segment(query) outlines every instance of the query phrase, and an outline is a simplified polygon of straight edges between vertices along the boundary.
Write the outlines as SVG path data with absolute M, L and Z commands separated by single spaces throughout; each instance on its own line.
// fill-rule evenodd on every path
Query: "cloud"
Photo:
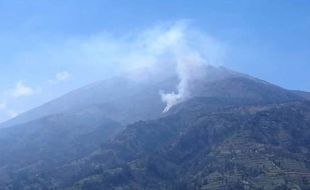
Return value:
M 11 95 L 15 98 L 17 98 L 25 96 L 29 96 L 34 94 L 34 90 L 29 86 L 28 86 L 21 81 L 19 81 L 16 85 L 16 87 L 12 90 Z
M 5 102 L 0 102 L 0 110 L 5 110 L 7 106 Z
M 4 91 L 0 98 L 1 98 L 0 103 L 0 122 L 16 117 L 18 115 L 19 111 L 18 112 L 14 109 L 19 109 L 16 107 L 21 107 L 25 103 L 23 99 L 19 99 L 22 97 L 34 95 L 35 92 L 33 88 L 27 85 L 22 81 L 18 81 L 15 86 L 14 88 Z
M 48 81 L 50 84 L 57 84 L 57 83 L 65 81 L 71 78 L 72 75 L 67 71 L 63 71 L 56 73 L 55 78 Z
M 17 112 L 13 110 L 8 107 L 6 102 L 4 101 L 0 101 L 0 122 L 2 122 L 8 119 L 14 118 L 14 117 L 18 116 L 18 113 Z
M 60 81 L 64 81 L 70 78 L 71 75 L 69 75 L 71 74 L 66 71 L 63 71 L 56 74 L 56 80 Z
M 9 117 L 9 119 L 11 119 L 18 116 L 19 115 L 16 111 L 12 110 L 7 110 L 7 113 Z

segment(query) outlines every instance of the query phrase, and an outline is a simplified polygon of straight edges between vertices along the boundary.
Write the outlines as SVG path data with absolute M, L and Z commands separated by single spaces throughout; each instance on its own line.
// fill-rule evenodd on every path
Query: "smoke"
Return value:
M 167 112 L 171 107 L 185 100 L 191 96 L 190 88 L 191 82 L 204 76 L 205 67 L 209 65 L 216 65 L 220 64 L 222 45 L 212 37 L 192 27 L 189 21 L 178 21 L 180 22 L 158 25 L 148 29 L 136 35 L 132 35 L 121 43 L 113 46 L 126 51 L 126 52 L 117 52 L 122 59 L 113 61 L 121 66 L 119 68 L 124 68 L 129 78 L 139 81 L 145 81 L 151 79 L 162 80 L 171 75 L 178 77 L 178 82 L 175 91 L 169 92 L 160 91 L 161 100 L 167 105 L 163 111 L 163 112 Z
M 140 81 L 151 79 L 159 80 L 171 74 L 177 74 L 182 84 L 180 88 L 187 83 L 188 79 L 193 77 L 200 70 L 201 65 L 218 64 L 222 47 L 222 45 L 211 36 L 194 27 L 190 21 L 182 20 L 181 21 L 157 24 L 154 26 L 134 31 L 127 31 L 123 34 L 117 34 L 106 31 L 85 36 L 74 36 L 64 40 L 59 43 L 46 43 L 33 52 L 26 52 L 18 56 L 17 61 L 21 66 L 23 62 L 31 63 L 31 67 L 44 72 L 42 75 L 51 76 L 62 70 L 68 73 L 85 84 L 89 82 L 126 74 L 128 78 Z M 46 69 L 47 67 L 52 69 Z
M 157 59 L 164 56 L 166 60 L 157 60 L 157 64 L 153 64 L 159 68 L 161 63 L 170 64 L 173 72 L 177 75 L 179 81 L 175 91 L 169 92 L 160 91 L 161 98 L 164 103 L 166 103 L 166 106 L 163 112 L 167 112 L 171 107 L 185 100 L 191 96 L 190 88 L 191 82 L 205 75 L 205 67 L 208 65 L 218 65 L 218 60 L 220 45 L 214 39 L 207 35 L 201 33 L 196 30 L 190 29 L 188 22 L 178 22 L 166 28 L 158 34 L 149 45 L 149 53 Z
M 190 81 L 202 75 L 204 70 L 204 65 L 206 65 L 207 64 L 205 60 L 201 58 L 199 54 L 194 53 L 190 54 L 189 52 L 181 52 L 177 54 L 178 56 L 176 60 L 176 69 L 177 75 L 179 79 L 179 82 L 177 86 L 177 91 L 168 93 L 160 92 L 161 97 L 162 101 L 166 103 L 166 106 L 163 112 L 167 112 L 171 107 L 179 103 L 190 97 L 190 91 L 189 89 Z
M 205 67 L 208 65 L 216 65 L 220 64 L 222 45 L 210 36 L 193 27 L 189 21 L 182 20 L 175 23 L 157 25 L 137 34 L 130 34 L 115 43 L 110 39 L 108 45 L 113 47 L 113 55 L 118 55 L 113 57 L 112 62 L 116 63 L 126 73 L 128 78 L 139 81 L 146 81 L 150 79 L 155 80 L 162 80 L 169 76 L 176 75 L 179 81 L 176 87 L 175 91 L 169 92 L 160 91 L 159 93 L 166 106 L 163 112 L 167 112 L 171 107 L 185 100 L 191 96 L 190 88 L 191 82 L 204 76 Z M 99 45 L 99 47 L 104 47 L 104 45 Z
M 127 68 L 129 72 L 128 76 L 132 79 L 140 81 L 144 81 L 151 78 L 161 80 L 168 76 L 177 76 L 179 81 L 174 91 L 168 92 L 160 91 L 159 93 L 163 102 L 167 105 L 163 111 L 163 112 L 167 112 L 171 107 L 185 100 L 191 96 L 190 88 L 191 82 L 204 76 L 205 67 L 209 65 L 219 65 L 222 51 L 222 45 L 212 37 L 192 27 L 189 21 L 180 21 L 172 24 L 165 24 L 150 28 L 136 36 L 132 42 L 126 44 L 128 52 L 125 56 L 119 56 L 125 59 L 116 61 L 121 65 L 121 68 Z
M 170 23 L 161 23 L 143 30 L 129 31 L 120 35 L 106 31 L 84 36 L 74 36 L 56 41 L 46 42 L 42 45 L 32 48 L 31 51 L 20 52 L 14 59 L 15 64 L 29 73 L 35 72 L 40 73 L 40 77 L 47 77 L 37 80 L 36 87 L 47 93 L 34 93 L 31 87 L 19 85 L 17 90 L 14 96 L 27 96 L 28 103 L 20 103 L 21 100 L 17 98 L 9 98 L 7 104 L 9 108 L 21 112 L 36 106 L 70 90 L 95 81 L 120 76 L 127 77 L 128 80 L 134 80 L 138 82 L 163 81 L 169 77 L 173 77 L 177 76 L 178 80 L 174 90 L 170 91 L 160 91 L 158 95 L 166 105 L 164 112 L 168 111 L 171 107 L 191 97 L 191 93 L 190 88 L 193 81 L 204 76 L 204 67 L 207 65 L 216 65 L 220 64 L 222 57 L 222 44 L 209 35 L 196 28 L 188 21 L 181 21 Z M 55 76 L 59 71 L 65 72 L 57 74 L 52 81 L 50 76 Z M 32 77 L 32 75 L 26 75 L 21 78 Z M 66 80 L 71 76 L 76 76 L 71 80 Z M 53 94 L 51 97 L 44 94 Z M 66 83 L 60 83 L 59 81 L 66 81 Z

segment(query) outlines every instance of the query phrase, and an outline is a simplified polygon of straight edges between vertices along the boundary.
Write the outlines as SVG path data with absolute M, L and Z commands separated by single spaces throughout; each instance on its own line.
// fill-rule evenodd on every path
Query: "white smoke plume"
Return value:
M 32 67 L 43 73 L 47 76 L 55 75 L 60 69 L 66 72 L 57 75 L 52 81 L 47 79 L 41 81 L 48 81 L 48 84 L 41 83 L 36 85 L 43 91 L 54 93 L 59 87 L 59 95 L 62 91 L 62 87 L 59 82 L 67 79 L 71 76 L 77 76 L 70 82 L 77 87 L 94 81 L 119 76 L 127 77 L 130 80 L 134 80 L 138 82 L 155 82 L 163 81 L 169 77 L 173 76 L 177 76 L 179 81 L 174 91 L 162 91 L 158 93 L 162 100 L 166 105 L 164 112 L 168 111 L 171 107 L 185 100 L 191 96 L 190 88 L 193 80 L 198 79 L 203 75 L 203 67 L 210 64 L 217 65 L 222 57 L 222 44 L 217 41 L 212 37 L 196 28 L 188 21 L 179 21 L 172 23 L 161 23 L 143 30 L 129 31 L 119 35 L 105 31 L 91 35 L 83 36 L 74 36 L 64 40 L 48 42 L 30 52 L 25 52 L 16 57 L 16 62 L 21 66 L 25 62 L 31 63 Z M 15 97 L 23 95 L 32 100 L 25 108 L 15 108 L 19 105 L 26 105 L 25 103 L 21 104 L 19 98 L 8 98 L 7 104 L 12 109 L 22 113 L 25 110 L 38 105 L 38 98 L 42 100 L 40 103 L 49 99 L 39 93 L 34 93 L 33 89 L 28 86 L 21 86 L 24 87 L 15 93 Z M 72 89 L 68 83 L 66 90 Z M 55 84 L 52 91 L 51 84 Z
M 171 107 L 189 98 L 191 94 L 189 89 L 190 81 L 201 77 L 204 73 L 204 67 L 210 64 L 215 65 L 219 65 L 220 52 L 222 48 L 222 45 L 208 35 L 193 28 L 188 21 L 180 21 L 175 23 L 158 25 L 136 35 L 130 36 L 123 41 L 113 45 L 117 51 L 112 55 L 120 55 L 115 57 L 122 59 L 112 60 L 122 68 L 127 68 L 126 72 L 131 79 L 135 79 L 139 81 L 147 80 L 151 78 L 162 79 L 172 74 L 178 76 L 179 82 L 176 87 L 176 91 L 168 92 L 159 91 L 162 101 L 167 104 L 163 112 L 167 112 Z
M 180 54 L 176 61 L 176 71 L 179 79 L 179 83 L 177 87 L 177 91 L 175 92 L 166 93 L 160 92 L 162 101 L 166 103 L 166 106 L 163 112 L 167 112 L 171 107 L 175 105 L 189 97 L 190 97 L 189 84 L 190 86 L 190 80 L 198 76 L 201 76 L 204 67 L 202 66 L 206 64 L 206 62 L 197 54 Z
M 152 46 L 157 54 L 157 58 L 161 53 L 169 57 L 169 63 L 167 64 L 172 64 L 175 71 L 178 77 L 179 81 L 175 91 L 171 92 L 160 92 L 161 97 L 162 101 L 166 103 L 166 106 L 163 112 L 167 112 L 171 107 L 181 102 L 190 97 L 190 93 L 189 86 L 191 81 L 200 77 L 204 75 L 204 69 L 206 65 L 211 64 L 218 64 L 214 58 L 216 58 L 217 54 L 215 54 L 219 47 L 217 43 L 211 38 L 205 35 L 202 35 L 196 31 L 190 30 L 187 23 L 181 22 L 170 27 L 164 32 L 155 39 Z M 213 50 L 211 52 L 207 51 L 211 49 Z

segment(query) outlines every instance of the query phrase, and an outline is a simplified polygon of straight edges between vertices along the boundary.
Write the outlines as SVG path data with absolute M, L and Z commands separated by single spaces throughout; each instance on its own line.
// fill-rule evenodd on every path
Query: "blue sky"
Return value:
M 125 50 L 132 48 L 134 41 L 138 39 L 141 32 L 158 25 L 177 22 L 185 19 L 190 21 L 190 27 L 210 36 L 225 49 L 221 64 L 232 69 L 249 74 L 287 88 L 310 91 L 310 1 L 306 0 L 233 0 L 197 0 L 193 1 L 177 0 L 164 1 L 154 0 L 39 0 L 0 0 L 0 77 L 0 122 L 33 107 L 91 82 L 109 77 L 118 72 L 113 63 L 113 55 L 118 56 L 123 55 Z M 130 41 L 131 45 L 126 45 L 125 40 Z

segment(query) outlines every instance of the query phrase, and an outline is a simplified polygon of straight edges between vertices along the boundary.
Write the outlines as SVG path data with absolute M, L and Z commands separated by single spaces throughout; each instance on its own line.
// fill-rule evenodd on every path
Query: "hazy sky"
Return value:
M 122 57 L 126 51 L 130 51 L 140 39 L 140 35 L 157 26 L 186 20 L 191 23 L 188 27 L 212 37 L 223 50 L 221 64 L 232 69 L 249 74 L 287 88 L 310 91 L 310 1 L 306 0 L 216 0 L 212 1 L 204 0 L 172 0 L 168 1 L 151 0 L 0 0 L 0 92 L 0 122 L 17 114 L 74 89 L 94 81 L 109 77 L 117 73 L 116 60 L 113 56 Z

